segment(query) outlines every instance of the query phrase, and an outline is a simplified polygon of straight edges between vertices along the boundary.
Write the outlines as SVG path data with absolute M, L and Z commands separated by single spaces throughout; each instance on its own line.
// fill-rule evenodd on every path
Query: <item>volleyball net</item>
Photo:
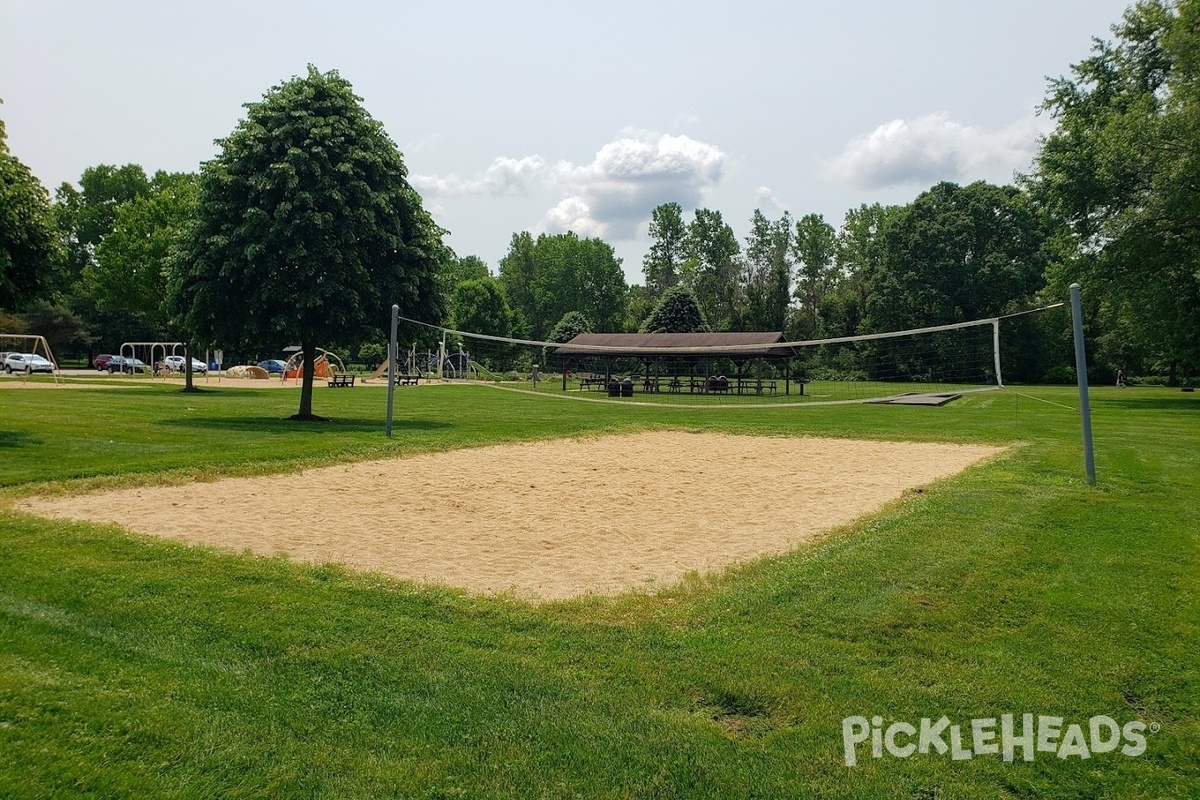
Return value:
M 862 402 L 910 396 L 947 394 L 1002 388 L 1007 360 L 1001 356 L 1007 330 L 1015 335 L 1023 328 L 1020 318 L 1061 307 L 1061 303 L 1003 316 L 899 331 L 791 342 L 778 333 L 735 332 L 683 334 L 583 333 L 564 343 L 490 335 L 405 320 L 438 331 L 444 346 L 443 357 L 454 368 L 442 370 L 448 376 L 506 388 L 594 400 L 685 404 Z

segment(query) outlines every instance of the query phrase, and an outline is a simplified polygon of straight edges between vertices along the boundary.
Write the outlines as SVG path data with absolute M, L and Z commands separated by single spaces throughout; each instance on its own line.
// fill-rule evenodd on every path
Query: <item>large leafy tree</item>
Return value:
M 172 261 L 182 239 L 195 214 L 197 177 L 189 173 L 168 173 L 161 171 L 154 175 L 148 194 L 134 197 L 117 206 L 110 231 L 100 239 L 92 261 L 83 268 L 82 284 L 100 314 L 122 314 L 145 329 L 153 331 L 153 339 L 173 338 L 179 333 L 172 324 L 171 306 L 167 290 Z M 185 347 L 185 391 L 193 391 L 190 347 Z
M 598 238 L 580 238 L 572 232 L 554 235 L 540 234 L 535 241 L 528 232 L 514 235 L 508 252 L 499 264 L 500 280 L 509 301 L 527 323 L 534 339 L 544 340 L 558 321 L 569 311 L 581 311 L 601 331 L 619 331 L 624 325 L 628 290 L 621 264 L 610 245 Z
M 534 288 L 538 280 L 538 266 L 535 259 L 535 240 L 530 232 L 513 233 L 508 251 L 500 260 L 498 266 L 499 275 L 498 280 L 511 307 L 519 317 L 521 333 L 533 336 L 535 331 L 545 326 L 541 319 Z
M 62 269 L 57 281 L 57 288 L 66 293 L 80 290 L 75 285 L 81 278 L 88 267 L 95 265 L 95 253 L 102 239 L 113 231 L 119 209 L 122 205 L 151 194 L 154 188 L 142 167 L 136 164 L 127 164 L 122 166 L 100 165 L 85 169 L 80 178 L 78 187 L 68 183 L 61 184 L 56 191 L 54 209 L 55 219 L 66 253 Z
M 932 187 L 890 218 L 881 232 L 882 258 L 877 271 L 871 276 L 865 324 L 870 333 L 971 320 L 993 316 L 1032 299 L 1043 284 L 1042 276 L 1046 263 L 1046 228 L 1024 194 L 1013 187 L 999 187 L 979 181 L 964 187 L 946 181 Z
M 666 291 L 677 284 L 686 255 L 687 227 L 682 218 L 683 211 L 679 203 L 671 202 L 660 205 L 653 209 L 649 227 L 650 247 L 643 259 L 643 273 L 646 279 L 645 286 L 648 300 L 653 303 Z
M 639 330 L 642 321 L 647 317 L 653 309 L 654 303 L 650 300 L 646 286 L 635 284 L 628 287 L 627 306 L 625 323 L 623 327 L 625 331 L 632 332 Z
M 740 247 L 732 228 L 725 223 L 719 210 L 697 209 L 689 226 L 686 242 L 687 262 L 685 266 L 683 284 L 692 291 L 706 319 L 715 329 L 728 330 L 738 326 L 744 289 L 739 283 L 739 263 Z
M 53 223 L 48 192 L 23 162 L 10 153 L 4 124 L 0 119 L 0 310 L 23 306 L 41 292 L 61 257 Z
M 786 211 L 780 220 L 768 220 L 761 210 L 756 209 L 751 219 L 751 234 L 746 238 L 745 261 L 745 287 L 746 303 L 744 327 L 751 330 L 782 331 L 786 323 L 790 296 L 792 261 L 790 250 L 792 239 L 792 218 Z
M 800 306 L 800 334 L 806 338 L 819 335 L 822 311 L 826 298 L 836 281 L 836 267 L 837 237 L 834 228 L 825 221 L 822 215 L 810 213 L 797 220 L 792 246 L 792 253 L 795 259 L 797 276 L 795 294 Z
M 1051 82 L 1044 106 L 1055 117 L 1056 129 L 1045 139 L 1029 181 L 1032 195 L 1071 227 L 1071 245 L 1049 271 L 1050 282 L 1061 291 L 1071 280 L 1080 280 L 1097 303 L 1093 308 L 1094 320 L 1112 331 L 1125 345 L 1115 347 L 1114 357 L 1126 355 L 1132 343 L 1169 371 L 1173 380 L 1177 368 L 1200 365 L 1200 182 L 1200 0 L 1138 2 L 1113 29 L 1116 42 L 1096 41 L 1090 57 L 1071 67 L 1071 75 Z
M 461 331 L 501 337 L 511 337 L 513 330 L 513 315 L 501 289 L 495 279 L 487 277 L 459 281 L 452 295 L 451 311 L 454 327 Z M 484 340 L 472 339 L 467 343 L 475 358 L 490 368 L 501 367 L 501 361 L 510 354 L 511 347 L 503 343 Z
M 163 332 L 167 330 L 170 318 L 167 290 L 171 258 L 195 213 L 197 181 L 195 174 L 161 172 L 154 175 L 149 194 L 135 197 L 119 205 L 112 221 L 112 229 L 102 238 L 95 250 L 95 261 L 84 268 L 83 275 L 89 291 L 100 311 L 123 311 L 142 318 L 148 327 Z
M 490 271 L 485 261 L 474 255 L 469 255 L 464 257 L 451 257 L 446 260 L 439 274 L 439 280 L 447 297 L 452 297 L 455 288 L 461 281 L 492 278 Z
M 56 357 L 75 356 L 85 353 L 92 342 L 92 338 L 82 320 L 70 310 L 61 305 L 42 299 L 35 302 L 25 310 L 21 317 L 22 324 L 14 332 L 20 333 L 25 332 L 44 336 Z M 1 322 L 0 327 L 6 327 Z
M 898 206 L 883 206 L 877 203 L 848 210 L 837 236 L 836 267 L 833 284 L 822 303 L 819 336 L 826 337 L 850 336 L 860 333 L 871 282 L 874 276 L 882 274 L 884 251 L 882 231 L 888 222 L 902 208 Z
M 313 419 L 312 388 L 317 345 L 367 335 L 386 325 L 391 304 L 399 304 L 402 316 L 434 322 L 442 319 L 444 298 L 436 280 L 439 269 L 449 256 L 441 234 L 408 181 L 402 156 L 379 122 L 367 113 L 349 83 L 335 72 L 323 73 L 310 66 L 307 74 L 273 87 L 260 102 L 247 104 L 247 115 L 221 144 L 221 153 L 201 169 L 196 223 L 184 241 L 170 286 L 175 310 L 198 344 L 254 347 L 297 340 L 303 354 L 304 376 L 297 419 Z

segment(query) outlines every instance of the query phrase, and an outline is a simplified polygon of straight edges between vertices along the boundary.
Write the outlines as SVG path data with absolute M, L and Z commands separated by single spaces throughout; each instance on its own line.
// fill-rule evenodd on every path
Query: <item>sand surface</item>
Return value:
M 287 553 L 296 560 L 338 563 L 422 582 L 443 583 L 486 594 L 510 592 L 527 599 L 560 599 L 590 592 L 612 594 L 638 587 L 650 590 L 673 583 L 690 572 L 705 573 L 766 554 L 779 554 L 901 496 L 904 491 L 953 474 L 1000 451 L 995 447 L 801 438 L 774 438 L 678 432 L 645 433 L 496 446 L 307 470 L 294 474 L 164 487 L 144 487 L 69 498 L 32 498 L 18 507 L 45 516 L 116 523 L 132 531 L 259 554 Z

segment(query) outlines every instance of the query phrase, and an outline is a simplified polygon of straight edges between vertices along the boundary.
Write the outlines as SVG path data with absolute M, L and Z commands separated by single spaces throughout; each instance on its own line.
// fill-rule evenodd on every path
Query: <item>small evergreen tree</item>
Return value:
M 703 316 L 696 298 L 692 292 L 680 286 L 676 286 L 666 291 L 646 321 L 641 325 L 640 333 L 682 333 L 707 332 L 709 328 Z
M 580 334 L 591 332 L 591 326 L 589 321 L 583 313 L 578 311 L 573 311 L 565 313 L 549 334 L 549 341 L 557 343 L 565 343 L 570 341 Z

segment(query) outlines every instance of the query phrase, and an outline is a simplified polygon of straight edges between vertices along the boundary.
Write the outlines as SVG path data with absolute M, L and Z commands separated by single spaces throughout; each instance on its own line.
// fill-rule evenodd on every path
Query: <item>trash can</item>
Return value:
M 607 385 L 607 392 L 609 397 L 621 397 L 621 383 L 614 378 L 611 378 Z
M 633 381 L 631 377 L 626 377 L 620 387 L 620 393 L 622 397 L 633 397 Z

